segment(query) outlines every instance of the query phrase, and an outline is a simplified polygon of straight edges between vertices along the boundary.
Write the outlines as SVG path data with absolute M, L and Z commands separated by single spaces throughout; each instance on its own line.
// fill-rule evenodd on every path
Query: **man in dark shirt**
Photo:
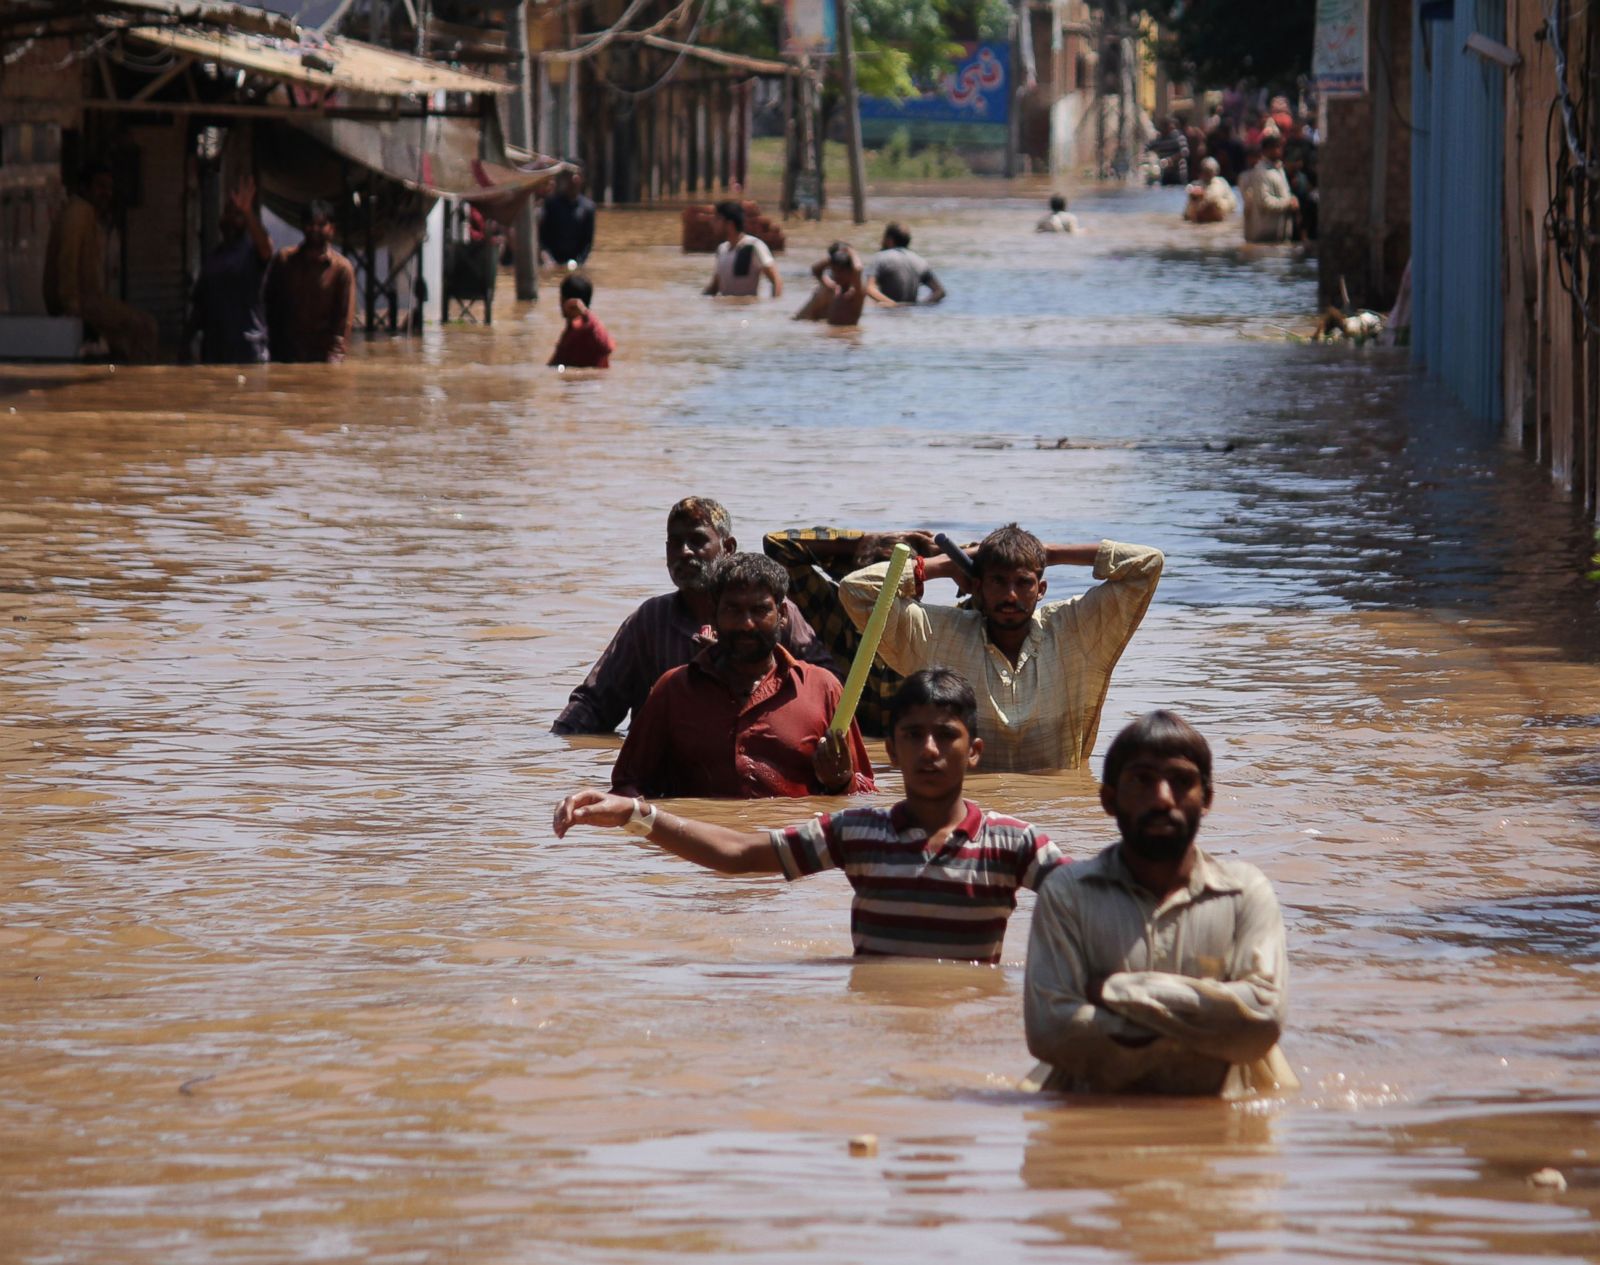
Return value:
M 573 690 L 568 702 L 551 727 L 555 734 L 610 733 L 632 712 L 636 717 L 657 680 L 670 669 L 683 665 L 715 640 L 715 604 L 711 595 L 711 567 L 720 556 L 737 551 L 729 514 L 723 506 L 710 498 L 688 497 L 673 506 L 667 518 L 666 564 L 677 591 L 647 600 L 625 620 L 582 684 Z M 836 671 L 833 658 L 794 604 L 785 598 L 780 644 L 798 659 Z
M 220 222 L 222 241 L 205 260 L 193 293 L 194 323 L 202 338 L 202 361 L 222 364 L 265 363 L 270 357 L 264 298 L 264 280 L 273 255 L 272 244 L 254 208 L 255 181 L 247 175 L 224 202 Z
M 585 263 L 592 249 L 595 227 L 595 203 L 581 192 L 582 180 L 576 173 L 564 172 L 557 176 L 554 194 L 543 202 L 539 227 L 539 246 L 541 251 L 556 266 Z
M 799 662 L 779 645 L 788 588 L 785 570 L 761 554 L 733 553 L 720 556 L 712 570 L 712 596 L 717 640 L 685 665 L 672 669 L 658 681 L 632 724 L 612 772 L 613 792 L 627 796 L 736 798 L 790 797 L 875 791 L 871 762 L 855 722 L 842 734 L 828 732 L 843 690 L 838 678 L 825 669 Z
M 331 246 L 333 210 L 328 203 L 318 200 L 306 206 L 303 244 L 279 251 L 268 274 L 266 297 L 272 360 L 280 362 L 337 363 L 344 359 L 355 312 L 355 281 L 353 265 Z

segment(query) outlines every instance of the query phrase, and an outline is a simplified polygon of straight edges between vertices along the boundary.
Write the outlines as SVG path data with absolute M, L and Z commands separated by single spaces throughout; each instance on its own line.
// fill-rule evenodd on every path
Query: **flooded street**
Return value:
M 832 223 L 792 230 L 780 303 L 699 299 L 710 259 L 678 253 L 676 215 L 602 211 L 594 307 L 621 345 L 609 373 L 546 370 L 560 321 L 551 281 L 537 307 L 500 304 L 495 323 L 361 345 L 343 368 L 0 370 L 0 1261 L 24 1262 L 848 1261 L 1590 1261 L 1600 1250 L 1600 589 L 1585 579 L 1585 526 L 1535 469 L 1410 371 L 1403 351 L 1295 345 L 1280 334 L 1315 311 L 1314 263 L 1240 250 L 1235 224 L 1185 231 L 1172 190 L 1074 199 L 1088 236 L 1035 235 L 1041 198 L 878 200 L 858 246 L 901 216 L 952 296 L 937 310 L 869 311 L 858 331 L 792 325 Z M 661 552 L 665 507 L 690 492 L 722 499 L 745 548 L 786 526 L 928 527 L 968 539 L 1015 518 L 1049 541 L 1112 538 L 1164 548 L 1166 577 L 1112 683 L 1096 751 L 1134 713 L 1169 705 L 1195 721 L 1217 749 L 1217 800 L 1200 842 L 1263 868 L 1284 903 L 1292 965 L 1287 1052 L 1305 1087 L 1282 1100 L 1060 1102 L 1024 1095 L 1021 987 L 1031 896 L 1012 921 L 1002 968 L 851 959 L 845 880 L 722 879 L 612 831 L 549 831 L 560 796 L 605 781 L 619 739 L 551 737 L 549 723 L 623 616 L 668 584 Z M 1037 822 L 1076 857 L 1115 838 L 1085 774 L 976 777 L 969 795 Z M 782 825 L 816 804 L 691 804 L 722 821 Z M 1530 1190 L 1527 1175 L 1549 1164 L 1566 1173 L 1566 1192 Z M 850 1158 L 847 1137 L 877 1133 L 879 1156 Z M 1089 576 L 1059 570 L 1051 595 L 1079 591 Z

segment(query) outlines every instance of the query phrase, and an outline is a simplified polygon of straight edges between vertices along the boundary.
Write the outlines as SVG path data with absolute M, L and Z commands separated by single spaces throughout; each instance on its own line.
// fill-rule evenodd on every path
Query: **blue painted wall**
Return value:
M 1502 212 L 1505 70 L 1463 49 L 1468 35 L 1474 32 L 1505 42 L 1505 0 L 1422 0 L 1416 5 L 1413 52 L 1412 233 L 1413 359 L 1439 377 L 1477 417 L 1499 422 L 1502 412 Z

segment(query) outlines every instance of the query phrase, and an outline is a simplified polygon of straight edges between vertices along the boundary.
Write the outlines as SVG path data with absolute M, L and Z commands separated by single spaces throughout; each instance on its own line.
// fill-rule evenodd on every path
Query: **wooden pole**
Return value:
M 532 97 L 534 76 L 529 51 L 526 3 L 519 3 L 509 17 L 513 46 L 518 59 L 510 64 L 516 88 L 509 102 L 511 144 L 524 149 L 532 149 Z M 513 227 L 515 292 L 518 301 L 531 301 L 537 299 L 537 260 L 538 244 L 534 224 L 533 199 L 527 199 L 519 212 Z
M 846 122 L 847 155 L 850 176 L 853 223 L 864 224 L 866 216 L 864 157 L 862 139 L 850 0 L 834 0 Z

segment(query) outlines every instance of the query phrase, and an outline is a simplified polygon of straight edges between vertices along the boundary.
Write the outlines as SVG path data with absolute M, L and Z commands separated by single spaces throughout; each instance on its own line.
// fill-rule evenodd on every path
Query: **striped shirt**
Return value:
M 891 808 L 858 808 L 818 816 L 805 823 L 769 832 L 784 875 L 790 881 L 832 868 L 842 869 L 855 891 L 850 916 L 855 953 L 941 958 L 999 963 L 1007 920 L 1015 908 L 1017 887 L 1036 889 L 1045 876 L 1064 860 L 1056 845 L 1025 822 L 980 808 L 966 800 L 966 816 L 937 849 L 930 849 L 928 834 L 916 823 L 904 801 Z
M 715 630 L 697 620 L 680 594 L 675 592 L 646 600 L 625 619 L 584 682 L 572 691 L 569 701 L 552 725 L 552 733 L 611 733 L 631 712 L 636 719 L 656 682 L 670 670 L 688 663 L 700 650 L 715 642 Z M 786 622 L 779 642 L 800 660 L 838 672 L 834 660 L 797 607 L 786 599 L 782 606 Z
M 907 567 L 879 646 L 879 658 L 903 675 L 937 664 L 954 670 L 970 681 L 977 695 L 985 773 L 1077 768 L 1091 755 L 1111 673 L 1149 606 L 1164 564 L 1160 550 L 1103 540 L 1094 565 L 1094 577 L 1103 582 L 1074 598 L 1039 604 L 1016 665 L 990 641 L 982 612 L 920 603 L 912 569 Z M 840 599 L 858 627 L 864 627 L 885 579 L 887 563 L 855 572 L 840 583 Z

